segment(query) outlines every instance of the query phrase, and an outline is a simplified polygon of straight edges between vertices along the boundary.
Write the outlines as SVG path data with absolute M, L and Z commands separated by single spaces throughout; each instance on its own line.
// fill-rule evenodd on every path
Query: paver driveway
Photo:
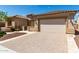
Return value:
M 67 50 L 67 43 L 66 34 L 58 33 L 46 32 L 48 33 L 42 32 L 37 32 L 39 33 L 34 33 L 27 36 L 26 37 L 27 33 L 26 35 L 19 38 L 19 36 L 17 39 L 2 43 L 1 45 L 2 45 L 17 52 L 37 52 L 35 53 L 46 52 L 44 53 L 49 52 L 47 53 L 52 52 L 50 53 L 55 52 L 57 53 L 62 52 L 67 52 L 68 48 Z

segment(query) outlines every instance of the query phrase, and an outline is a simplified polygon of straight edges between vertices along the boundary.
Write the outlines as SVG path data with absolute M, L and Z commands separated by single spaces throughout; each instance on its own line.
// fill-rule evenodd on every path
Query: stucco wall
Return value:
M 38 23 L 38 19 L 34 19 L 36 20 L 32 20 L 30 24 L 32 25 L 28 26 L 27 25 L 27 30 L 32 31 L 38 31 L 38 25 L 39 27 Z
M 74 33 L 74 28 L 70 21 L 70 19 L 67 19 L 66 26 L 66 33 L 69 34 L 74 34 L 75 32 Z
M 9 26 L 12 26 L 12 22 L 16 22 L 13 25 L 15 27 L 15 29 L 19 29 L 19 30 L 22 30 L 22 26 L 24 26 L 25 27 L 25 31 L 27 29 L 27 20 L 26 19 L 21 19 L 21 18 L 12 18 L 12 19 L 10 19 L 11 21 L 10 21 L 11 23 L 9 24 Z M 15 25 L 15 26 L 14 25 Z

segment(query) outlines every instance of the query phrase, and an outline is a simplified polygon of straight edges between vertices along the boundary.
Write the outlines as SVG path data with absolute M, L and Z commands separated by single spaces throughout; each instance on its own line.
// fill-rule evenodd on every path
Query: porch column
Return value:
M 24 27 L 26 26 L 22 26 L 22 31 L 26 30 L 25 29 Z
M 67 28 L 67 33 L 70 33 L 70 26 L 71 22 L 70 24 L 70 19 L 67 19 L 67 26 L 66 24 Z
M 36 24 L 34 26 L 36 31 L 38 31 L 38 27 L 39 23 L 38 25 L 38 19 L 36 19 L 34 23 Z
M 12 21 L 12 27 L 15 28 L 15 21 Z
M 5 21 L 5 27 L 8 27 L 8 23 L 9 22 Z
M 67 24 L 67 33 L 71 33 L 69 34 L 74 33 L 74 28 L 72 23 L 71 22 L 72 19 L 68 19 Z

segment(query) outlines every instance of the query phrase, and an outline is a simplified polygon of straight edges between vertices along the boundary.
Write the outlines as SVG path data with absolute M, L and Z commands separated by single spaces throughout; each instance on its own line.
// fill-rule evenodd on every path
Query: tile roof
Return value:
M 15 18 L 20 18 L 28 20 L 32 20 L 31 19 L 25 16 L 17 15 L 13 16 L 9 16 L 8 18 L 12 18 L 17 17 Z

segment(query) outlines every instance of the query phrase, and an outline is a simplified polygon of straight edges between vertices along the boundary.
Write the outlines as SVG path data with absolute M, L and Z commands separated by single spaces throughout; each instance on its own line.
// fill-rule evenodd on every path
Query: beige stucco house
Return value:
M 9 21 L 7 21 L 6 26 L 7 27 L 12 27 L 18 30 L 24 30 L 31 31 L 44 32 L 56 32 L 60 33 L 58 32 L 63 33 L 61 32 L 68 33 L 74 33 L 74 29 L 71 22 L 72 20 L 73 22 L 74 16 L 78 11 L 71 10 L 69 11 L 56 11 L 47 13 L 41 14 L 36 15 L 32 14 L 25 16 L 15 15 L 17 16 L 12 16 L 8 17 Z M 54 30 L 57 29 L 59 30 Z
M 74 29 L 72 25 L 72 24 L 71 20 L 72 22 L 74 18 L 74 16 L 78 11 L 71 10 L 69 11 L 59 11 L 51 12 L 43 14 L 33 15 L 34 14 L 28 15 L 26 16 L 32 19 L 29 21 L 31 25 L 30 24 L 30 29 L 28 30 L 33 31 L 46 32 L 55 32 L 55 29 L 59 29 L 58 30 L 57 32 L 61 32 L 62 34 L 62 32 L 67 33 L 74 33 Z M 62 29 L 63 29 L 63 30 L 62 31 Z

